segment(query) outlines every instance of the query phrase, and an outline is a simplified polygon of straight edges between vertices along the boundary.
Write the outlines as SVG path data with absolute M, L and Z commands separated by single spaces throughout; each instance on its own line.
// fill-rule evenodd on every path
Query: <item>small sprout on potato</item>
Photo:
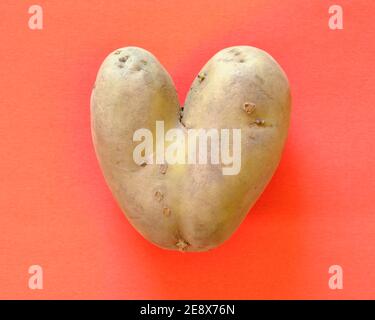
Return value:
M 183 239 L 179 239 L 176 244 L 175 244 L 179 251 L 184 252 L 182 251 L 186 251 L 187 248 L 190 244 L 184 240 Z
M 159 202 L 161 202 L 163 200 L 164 196 L 160 191 L 156 191 L 154 195 L 156 200 Z
M 167 164 L 164 164 L 160 165 L 160 166 L 159 170 L 161 174 L 166 174 L 168 166 Z
M 243 108 L 246 113 L 250 115 L 255 109 L 255 104 L 253 103 L 248 102 L 244 103 L 244 104 Z
M 143 162 L 139 165 L 142 167 L 146 167 L 147 163 L 145 162 Z
M 198 74 L 198 76 L 197 76 L 200 84 L 201 83 L 205 80 L 205 79 L 207 75 L 205 75 L 207 74 L 203 72 L 203 73 Z
M 140 61 L 143 65 L 147 65 L 147 61 L 144 59 L 140 60 Z
M 164 207 L 163 210 L 163 215 L 167 217 L 169 217 L 171 214 L 171 209 L 167 207 Z

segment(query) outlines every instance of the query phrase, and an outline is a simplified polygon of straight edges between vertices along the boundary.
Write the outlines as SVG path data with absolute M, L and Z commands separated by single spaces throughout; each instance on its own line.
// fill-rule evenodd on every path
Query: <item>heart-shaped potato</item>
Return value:
M 247 46 L 239 46 L 224 49 L 213 56 L 203 68 L 193 83 L 181 114 L 175 87 L 169 75 L 155 57 L 144 49 L 133 47 L 120 48 L 106 58 L 99 70 L 91 98 L 91 120 L 93 140 L 98 159 L 108 185 L 131 224 L 148 240 L 162 248 L 184 251 L 205 251 L 220 245 L 233 234 L 264 189 L 278 165 L 288 130 L 290 113 L 290 91 L 287 77 L 274 59 L 262 50 Z M 155 144 L 156 126 L 156 121 L 164 121 L 164 131 L 175 128 L 180 129 L 186 137 L 189 129 L 240 129 L 241 164 L 238 174 L 223 174 L 223 164 L 173 164 L 152 162 L 136 163 L 133 156 L 135 148 L 141 143 L 133 140 L 137 129 L 146 128 L 152 133 Z

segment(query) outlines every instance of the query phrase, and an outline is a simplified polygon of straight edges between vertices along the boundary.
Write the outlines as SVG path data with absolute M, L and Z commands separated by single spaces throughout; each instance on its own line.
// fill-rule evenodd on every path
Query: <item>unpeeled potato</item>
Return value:
M 147 239 L 161 248 L 184 251 L 204 251 L 218 246 L 231 236 L 238 227 L 269 181 L 279 163 L 289 125 L 290 107 L 290 92 L 287 77 L 275 60 L 267 53 L 257 48 L 246 46 L 238 46 L 224 49 L 213 56 L 203 68 L 194 81 L 187 97 L 182 117 L 175 87 L 168 73 L 152 54 L 141 48 L 129 47 L 118 49 L 107 56 L 99 70 L 91 98 L 91 117 L 93 141 L 98 159 L 108 185 L 131 224 Z M 165 129 L 180 128 L 184 133 L 193 128 L 241 129 L 241 168 L 238 174 L 224 176 L 221 164 L 137 164 L 133 158 L 133 152 L 139 142 L 133 140 L 134 131 L 145 127 L 155 135 L 155 121 L 164 121 Z

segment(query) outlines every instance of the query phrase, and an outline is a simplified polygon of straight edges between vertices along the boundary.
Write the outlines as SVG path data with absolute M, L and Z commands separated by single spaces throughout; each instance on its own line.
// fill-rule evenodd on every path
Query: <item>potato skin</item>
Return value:
M 162 248 L 184 251 L 204 251 L 216 247 L 229 238 L 238 227 L 271 178 L 279 162 L 289 126 L 290 106 L 290 95 L 289 84 L 285 74 L 272 57 L 262 50 L 247 46 L 238 46 L 221 50 L 208 61 L 194 81 L 184 106 L 184 113 L 180 123 L 178 98 L 173 83 L 168 74 L 155 57 L 144 49 L 129 47 L 116 50 L 105 59 L 98 73 L 91 99 L 91 119 L 93 140 L 98 159 L 106 180 L 117 201 L 131 223 L 145 238 Z M 223 175 L 220 165 L 172 165 L 164 166 L 153 164 L 142 166 L 136 165 L 131 155 L 136 144 L 132 140 L 134 131 L 140 128 L 148 128 L 154 133 L 156 120 L 164 120 L 166 128 L 179 127 L 183 130 L 194 128 L 241 128 L 242 167 L 238 175 Z

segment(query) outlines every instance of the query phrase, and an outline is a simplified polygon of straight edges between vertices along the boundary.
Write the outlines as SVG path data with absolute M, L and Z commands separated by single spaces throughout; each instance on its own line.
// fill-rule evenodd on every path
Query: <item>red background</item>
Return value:
M 375 215 L 373 202 L 375 194 L 375 128 L 375 75 L 375 3 L 371 1 L 230 0 L 217 1 L 37 1 L 44 8 L 44 29 L 36 32 L 28 28 L 28 8 L 35 2 L 1 0 L 0 37 L 1 41 L 0 78 L 0 298 L 237 298 L 375 298 Z M 192 254 L 164 251 L 146 242 L 130 225 L 121 213 L 103 179 L 92 147 L 89 118 L 89 98 L 98 68 L 106 55 L 114 49 L 130 45 L 141 46 L 154 53 L 172 75 L 182 102 L 194 77 L 206 61 L 221 48 L 234 45 L 252 45 L 266 50 L 276 58 L 288 75 L 292 87 L 293 107 L 290 132 L 281 164 L 269 186 L 235 235 L 220 248 L 206 253 Z M 341 4 L 344 11 L 344 31 L 328 29 L 328 7 L 333 4 Z M 33 264 L 42 265 L 44 272 L 44 290 L 28 289 L 28 267 Z M 328 286 L 328 267 L 334 264 L 340 264 L 344 271 L 344 289 L 332 291 Z

